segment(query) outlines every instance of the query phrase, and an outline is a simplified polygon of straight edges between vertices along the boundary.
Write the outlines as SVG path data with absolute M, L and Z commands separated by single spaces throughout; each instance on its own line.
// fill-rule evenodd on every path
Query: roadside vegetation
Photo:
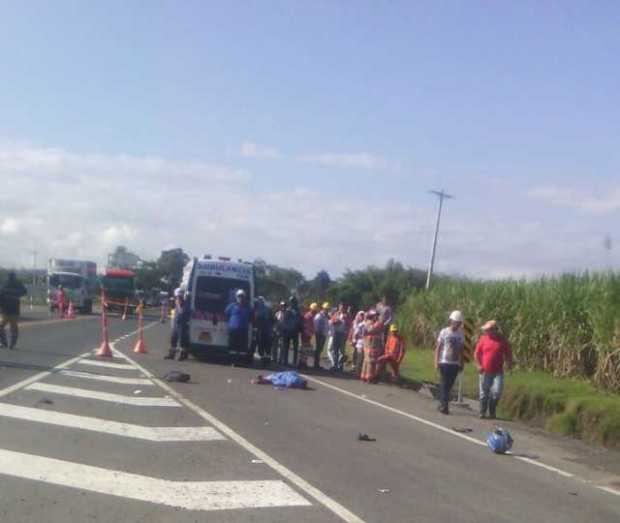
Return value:
M 590 382 L 580 378 L 558 378 L 544 372 L 517 369 L 507 376 L 504 393 L 498 408 L 500 419 L 519 420 L 561 435 L 620 449 L 620 395 L 601 391 Z M 434 352 L 428 348 L 410 348 L 401 367 L 403 385 L 416 388 L 423 383 L 438 384 L 438 375 L 434 367 Z M 474 363 L 470 363 L 465 366 L 463 381 L 463 389 L 465 397 L 478 399 L 478 375 Z
M 511 343 L 519 369 L 530 371 L 542 371 L 556 377 L 577 377 L 586 379 L 602 390 L 620 392 L 620 273 L 589 274 L 580 275 L 564 275 L 557 278 L 545 278 L 534 281 L 504 281 L 490 282 L 459 280 L 442 280 L 437 282 L 430 292 L 412 292 L 400 309 L 399 314 L 406 336 L 417 346 L 428 347 L 433 345 L 438 328 L 444 324 L 450 309 L 461 309 L 476 329 L 489 319 L 496 319 Z

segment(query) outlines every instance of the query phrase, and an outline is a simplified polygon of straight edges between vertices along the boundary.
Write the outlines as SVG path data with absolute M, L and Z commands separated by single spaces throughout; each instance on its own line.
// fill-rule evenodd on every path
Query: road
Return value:
M 225 522 L 362 522 L 506 522 L 529 521 L 562 522 L 620 522 L 620 454 L 551 436 L 515 423 L 504 423 L 516 439 L 513 456 L 495 456 L 481 443 L 492 424 L 456 407 L 448 418 L 437 413 L 432 400 L 414 392 L 387 385 L 374 386 L 324 373 L 309 376 L 311 390 L 278 391 L 269 386 L 250 384 L 259 371 L 217 363 L 163 361 L 168 332 L 167 326 L 147 321 L 145 336 L 149 354 L 134 354 L 136 321 L 111 319 L 109 332 L 116 357 L 105 360 L 92 354 L 100 341 L 100 324 L 96 316 L 70 321 L 33 321 L 24 323 L 18 351 L 0 351 L 0 521 L 7 522 Z M 158 378 L 173 369 L 190 373 L 191 383 L 165 383 Z M 376 442 L 357 442 L 358 432 L 368 433 Z M 467 433 L 454 431 L 452 427 L 472 429 Z

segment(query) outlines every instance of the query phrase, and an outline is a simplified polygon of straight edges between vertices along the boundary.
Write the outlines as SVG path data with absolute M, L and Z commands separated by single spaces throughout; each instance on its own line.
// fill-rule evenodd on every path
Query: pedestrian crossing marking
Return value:
M 190 510 L 203 511 L 212 511 L 255 508 L 312 506 L 312 504 L 281 480 L 247 481 L 173 481 L 102 468 L 56 459 L 0 449 L 0 474 L 52 484 L 81 490 Z
M 153 427 L 136 425 L 96 418 L 76 415 L 43 409 L 27 407 L 4 403 L 0 405 L 0 416 L 82 430 L 157 442 L 178 442 L 226 440 L 224 436 L 214 428 L 209 426 L 181 427 Z
M 83 365 L 95 366 L 100 367 L 110 368 L 122 370 L 138 370 L 132 365 L 124 363 L 116 363 L 96 360 L 88 359 L 81 359 L 76 363 Z
M 132 378 L 111 376 L 107 375 L 95 374 L 80 371 L 64 370 L 60 370 L 57 374 L 65 376 L 106 382 L 131 385 L 154 386 L 154 384 L 149 378 Z
M 38 382 L 26 387 L 25 390 L 29 390 L 49 393 L 80 398 L 97 400 L 114 403 L 134 406 L 151 407 L 181 407 L 180 403 L 169 397 L 144 397 L 128 396 L 119 394 L 102 392 L 74 387 L 69 387 Z

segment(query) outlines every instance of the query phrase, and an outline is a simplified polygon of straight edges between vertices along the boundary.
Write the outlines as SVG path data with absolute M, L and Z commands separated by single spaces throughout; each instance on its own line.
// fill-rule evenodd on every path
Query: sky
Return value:
M 567 271 L 620 269 L 620 67 L 620 6 L 619 2 L 363 1 L 109 1 L 4 1 L 0 10 L 0 266 L 31 267 L 33 250 L 41 267 L 49 257 L 92 259 L 102 265 L 116 245 L 124 245 L 145 259 L 155 259 L 163 248 L 181 247 L 194 257 L 207 254 L 256 259 L 299 269 L 309 278 L 324 268 L 333 276 L 393 258 L 413 267 L 427 268 L 437 211 L 437 198 L 428 191 L 443 189 L 456 197 L 445 202 L 438 242 L 436 271 L 479 278 L 530 277 Z

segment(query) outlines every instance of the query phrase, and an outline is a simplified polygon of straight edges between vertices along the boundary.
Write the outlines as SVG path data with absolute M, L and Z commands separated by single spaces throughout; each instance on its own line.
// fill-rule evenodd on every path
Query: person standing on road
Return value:
M 169 314 L 169 297 L 167 291 L 161 291 L 159 297 L 161 309 L 160 318 L 160 323 L 164 323 Z
M 271 309 L 266 303 L 264 298 L 260 296 L 257 301 L 255 313 L 256 329 L 258 352 L 261 359 L 261 365 L 266 366 L 271 358 L 271 349 L 273 329 L 273 315 Z
M 18 322 L 20 314 L 20 299 L 28 293 L 25 286 L 18 280 L 14 272 L 10 272 L 4 285 L 0 290 L 0 347 L 4 348 L 15 349 L 19 333 Z M 7 343 L 5 328 L 9 324 L 10 334 L 10 342 Z
M 62 285 L 58 285 L 56 296 L 56 301 L 59 318 L 63 320 L 65 312 L 66 296 L 64 289 Z
M 303 319 L 299 311 L 296 296 L 290 296 L 288 306 L 284 312 L 282 324 L 283 338 L 279 364 L 285 366 L 289 366 L 289 349 L 292 344 L 293 352 L 293 359 L 292 366 L 296 367 L 298 363 L 299 337 L 303 327 Z
M 345 356 L 345 347 L 347 335 L 347 316 L 345 310 L 344 304 L 341 303 L 336 311 L 330 319 L 331 331 L 333 337 L 330 349 L 330 359 L 332 363 L 332 367 L 330 370 L 341 372 L 343 371 Z
M 284 318 L 286 310 L 286 302 L 281 301 L 275 314 L 274 334 L 272 362 L 278 365 L 282 357 L 284 334 Z
M 365 311 L 359 311 L 355 317 L 351 332 L 351 342 L 353 353 L 352 358 L 355 376 L 360 376 L 364 357 L 365 316 Z
M 174 291 L 175 303 L 174 315 L 172 319 L 172 328 L 170 342 L 170 348 L 168 353 L 163 359 L 175 359 L 177 348 L 180 344 L 180 350 L 179 361 L 187 360 L 190 342 L 189 337 L 189 323 L 191 314 L 190 307 L 190 300 L 183 295 L 182 289 L 178 288 Z
M 486 418 L 488 408 L 490 419 L 496 419 L 496 408 L 503 390 L 504 376 L 504 362 L 510 371 L 513 365 L 511 349 L 507 339 L 500 333 L 495 320 L 490 320 L 484 324 L 482 328 L 483 334 L 478 341 L 474 355 L 480 375 L 479 379 L 480 397 L 480 418 Z
M 303 330 L 301 340 L 300 368 L 303 368 L 307 366 L 307 353 L 312 351 L 312 338 L 314 335 L 314 318 L 318 310 L 318 303 L 312 303 L 303 317 Z
M 456 310 L 451 313 L 449 317 L 449 326 L 441 330 L 438 336 L 435 352 L 435 368 L 439 370 L 440 374 L 440 398 L 439 411 L 444 414 L 449 414 L 449 402 L 452 388 L 458 374 L 463 368 L 464 363 L 463 356 L 463 349 L 465 340 L 462 328 L 464 317 L 460 311 Z
M 363 381 L 369 383 L 377 383 L 377 362 L 383 352 L 383 334 L 384 328 L 383 324 L 379 319 L 377 311 L 370 309 L 366 315 L 365 333 L 364 340 L 364 358 L 360 378 Z
M 394 380 L 400 378 L 400 372 L 399 374 L 400 365 L 405 355 L 405 339 L 399 334 L 398 327 L 393 323 L 389 328 L 390 333 L 385 346 L 385 353 L 378 359 L 379 365 L 378 375 L 381 376 L 387 364 L 391 366 Z
M 230 353 L 240 355 L 247 355 L 249 347 L 249 329 L 252 318 L 250 307 L 247 303 L 245 290 L 239 289 L 235 294 L 235 301 L 227 306 L 225 310 L 225 314 L 228 326 L 229 350 Z
M 329 320 L 328 318 L 329 302 L 324 302 L 322 308 L 314 317 L 315 346 L 313 367 L 318 370 L 320 367 L 320 358 L 326 342 L 329 331 Z

